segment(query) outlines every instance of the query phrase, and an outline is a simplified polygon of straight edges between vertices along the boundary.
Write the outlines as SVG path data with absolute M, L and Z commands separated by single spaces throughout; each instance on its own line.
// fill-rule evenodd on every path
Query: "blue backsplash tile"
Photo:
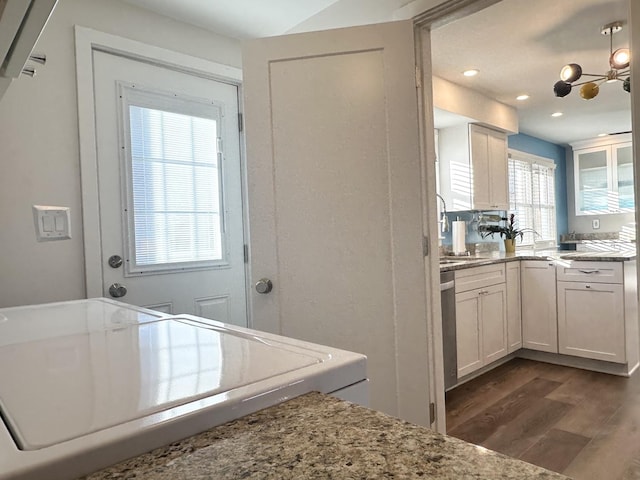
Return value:
M 501 237 L 497 234 L 483 238 L 478 231 L 478 225 L 483 223 L 486 224 L 497 224 L 500 222 L 487 219 L 487 216 L 496 216 L 502 218 L 506 217 L 507 211 L 466 211 L 446 212 L 450 227 L 452 222 L 459 219 L 466 222 L 466 244 L 489 243 L 497 243 L 500 250 L 504 249 L 503 243 Z M 452 240 L 451 227 L 449 231 L 441 233 L 442 239 L 442 246 L 452 246 Z

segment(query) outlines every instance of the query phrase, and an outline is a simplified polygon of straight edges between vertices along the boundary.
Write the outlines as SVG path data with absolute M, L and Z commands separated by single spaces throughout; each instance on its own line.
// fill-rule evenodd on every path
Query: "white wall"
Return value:
M 512 133 L 518 133 L 519 125 L 517 109 L 469 88 L 461 86 L 439 77 L 433 75 L 433 104 L 435 108 L 473 119 L 477 122 Z
M 80 189 L 80 179 L 73 25 L 77 24 L 236 67 L 241 67 L 240 45 L 237 41 L 157 15 L 116 0 L 61 0 L 34 50 L 48 54 L 48 65 L 39 67 L 35 79 L 23 77 L 13 82 L 0 103 L 0 225 L 0 307 L 83 298 L 85 294 Z M 33 204 L 67 206 L 71 208 L 72 240 L 36 243 L 31 208 Z

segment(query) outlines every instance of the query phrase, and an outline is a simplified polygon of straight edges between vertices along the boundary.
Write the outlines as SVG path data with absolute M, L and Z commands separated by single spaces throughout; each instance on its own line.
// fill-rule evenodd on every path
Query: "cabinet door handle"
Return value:
M 590 289 L 591 287 L 592 286 L 588 284 L 584 286 L 586 287 L 584 288 Z
M 600 271 L 598 269 L 588 270 L 584 270 L 580 269 L 579 271 L 582 273 L 587 274 L 599 273 Z
M 481 290 L 479 293 L 479 295 L 485 295 L 489 293 L 489 292 L 485 290 Z

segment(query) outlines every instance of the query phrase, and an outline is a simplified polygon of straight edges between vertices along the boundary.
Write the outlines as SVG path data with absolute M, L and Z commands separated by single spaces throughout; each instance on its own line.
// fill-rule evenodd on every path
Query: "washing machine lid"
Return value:
M 35 450 L 57 444 L 206 397 L 223 394 L 295 370 L 322 362 L 322 354 L 266 340 L 258 336 L 224 328 L 223 324 L 202 322 L 187 318 L 172 317 L 107 301 L 97 300 L 57 305 L 52 309 L 27 308 L 2 310 L 0 320 L 0 413 L 20 450 Z

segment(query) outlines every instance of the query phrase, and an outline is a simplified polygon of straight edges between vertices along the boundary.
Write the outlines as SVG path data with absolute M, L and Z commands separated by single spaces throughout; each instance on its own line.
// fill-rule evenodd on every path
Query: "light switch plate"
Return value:
M 37 241 L 42 242 L 47 241 L 71 239 L 70 226 L 70 209 L 67 207 L 51 206 L 33 205 L 33 211 L 34 221 Z
M 592 222 L 592 228 L 595 230 L 600 228 L 600 223 L 599 219 L 593 219 Z

